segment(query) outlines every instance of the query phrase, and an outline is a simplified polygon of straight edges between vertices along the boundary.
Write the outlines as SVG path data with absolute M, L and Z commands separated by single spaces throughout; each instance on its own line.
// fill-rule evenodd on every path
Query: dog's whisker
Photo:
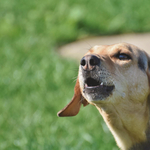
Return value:
M 73 82 L 76 82 L 77 81 L 77 77 L 74 77 L 73 80 Z

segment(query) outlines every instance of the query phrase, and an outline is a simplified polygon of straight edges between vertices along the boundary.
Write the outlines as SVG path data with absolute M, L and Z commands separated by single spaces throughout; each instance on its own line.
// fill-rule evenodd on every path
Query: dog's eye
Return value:
M 128 60 L 132 58 L 128 55 L 123 53 L 122 54 L 118 54 L 116 57 L 121 60 Z

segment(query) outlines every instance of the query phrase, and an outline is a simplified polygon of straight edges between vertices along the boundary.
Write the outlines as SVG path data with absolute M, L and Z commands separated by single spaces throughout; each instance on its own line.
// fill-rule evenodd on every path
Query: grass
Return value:
M 83 0 L 70 1 L 70 0 L 57 1 L 47 0 L 43 1 L 31 0 L 4 0 L 0 2 L 0 90 L 0 149 L 3 150 L 63 150 L 95 150 L 99 149 L 106 150 L 111 149 L 116 150 L 118 149 L 112 136 L 95 107 L 89 105 L 81 110 L 79 114 L 75 117 L 69 118 L 59 118 L 55 115 L 61 109 L 70 101 L 73 95 L 74 81 L 77 75 L 78 65 L 75 61 L 61 58 L 56 52 L 57 47 L 63 44 L 92 35 L 97 35 L 116 34 L 130 32 L 145 32 L 150 31 L 150 20 L 149 16 L 150 12 L 148 0 L 143 1 L 139 0 L 125 1 L 114 0 L 114 1 L 107 0 L 101 1 L 95 0 L 91 1 Z

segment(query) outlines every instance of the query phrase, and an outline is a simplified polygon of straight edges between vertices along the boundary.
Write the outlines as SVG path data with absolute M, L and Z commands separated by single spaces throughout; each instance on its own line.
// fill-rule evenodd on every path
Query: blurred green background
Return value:
M 96 108 L 90 105 L 84 108 L 82 107 L 80 112 L 76 117 L 64 118 L 59 118 L 55 115 L 61 109 L 70 101 L 73 95 L 73 90 L 78 68 L 78 64 L 74 61 L 70 59 L 64 59 L 59 56 L 56 51 L 58 47 L 66 43 L 90 36 L 97 35 L 105 35 L 138 32 L 146 32 L 150 31 L 150 0 L 128 0 L 124 1 L 116 0 L 46 0 L 1 0 L 0 3 L 0 150 L 95 150 L 99 149 L 104 150 L 118 150 L 113 138 Z

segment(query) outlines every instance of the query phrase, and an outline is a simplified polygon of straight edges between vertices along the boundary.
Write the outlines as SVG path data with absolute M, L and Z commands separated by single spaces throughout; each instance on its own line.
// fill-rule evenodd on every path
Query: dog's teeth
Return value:
M 100 85 L 103 85 L 103 83 L 102 81 Z

